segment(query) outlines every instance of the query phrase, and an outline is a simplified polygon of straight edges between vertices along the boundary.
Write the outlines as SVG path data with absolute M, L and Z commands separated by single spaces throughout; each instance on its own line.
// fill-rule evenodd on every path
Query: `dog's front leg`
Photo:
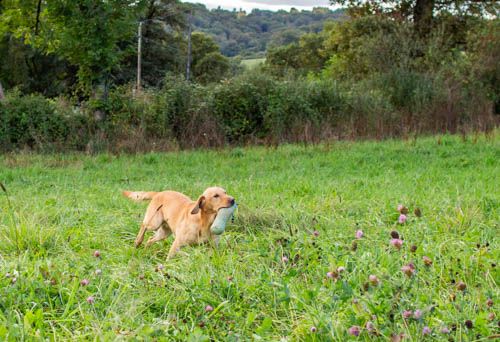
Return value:
M 169 251 L 168 255 L 168 259 L 172 259 L 175 255 L 180 249 L 181 245 L 180 239 L 176 238 L 173 243 Z

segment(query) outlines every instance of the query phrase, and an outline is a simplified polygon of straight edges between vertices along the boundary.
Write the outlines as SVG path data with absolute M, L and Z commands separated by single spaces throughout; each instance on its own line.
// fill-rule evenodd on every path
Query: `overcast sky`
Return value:
M 288 10 L 293 7 L 300 9 L 305 9 L 309 10 L 315 7 L 323 7 L 329 5 L 329 0 L 257 0 L 182 0 L 186 2 L 203 3 L 209 8 L 216 8 L 219 6 L 223 8 L 232 10 L 234 8 L 238 9 L 241 8 L 248 12 L 255 8 L 271 10 L 276 10 L 283 9 Z

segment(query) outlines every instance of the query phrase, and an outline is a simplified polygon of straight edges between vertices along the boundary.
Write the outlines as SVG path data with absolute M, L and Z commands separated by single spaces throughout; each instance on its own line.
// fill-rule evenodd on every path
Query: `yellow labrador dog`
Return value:
M 233 206 L 235 202 L 234 198 L 228 195 L 225 190 L 219 187 L 209 187 L 195 202 L 183 194 L 175 191 L 153 192 L 139 192 L 123 191 L 124 196 L 136 201 L 151 200 L 135 241 L 135 246 L 139 247 L 143 241 L 144 237 L 146 231 L 155 231 L 155 235 L 148 240 L 146 246 L 162 240 L 173 234 L 175 238 L 168 255 L 169 258 L 173 257 L 179 250 L 183 246 L 192 244 L 208 242 L 210 238 L 218 245 L 218 236 L 211 233 L 210 228 L 215 219 L 219 209 Z

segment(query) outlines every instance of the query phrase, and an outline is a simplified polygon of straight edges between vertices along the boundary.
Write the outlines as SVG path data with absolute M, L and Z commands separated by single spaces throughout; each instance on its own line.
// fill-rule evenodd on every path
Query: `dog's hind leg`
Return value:
M 138 234 L 135 240 L 135 247 L 137 248 L 142 244 L 144 237 L 146 231 L 154 231 L 158 230 L 164 221 L 163 216 L 161 209 L 162 205 L 159 206 L 152 202 L 148 207 L 144 218 L 142 223 Z
M 156 231 L 154 236 L 153 236 L 147 241 L 146 246 L 147 247 L 151 246 L 154 243 L 163 240 L 168 237 L 171 233 L 170 229 L 168 228 L 162 227 Z

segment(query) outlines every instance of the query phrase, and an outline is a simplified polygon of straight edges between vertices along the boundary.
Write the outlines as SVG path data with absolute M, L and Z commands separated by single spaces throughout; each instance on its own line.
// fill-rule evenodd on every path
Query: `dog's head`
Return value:
M 197 214 L 201 210 L 208 213 L 216 213 L 219 209 L 233 206 L 235 203 L 235 199 L 231 196 L 228 195 L 226 191 L 222 188 L 218 187 L 211 187 L 206 189 L 202 195 L 198 199 L 195 206 L 191 212 L 193 214 Z

